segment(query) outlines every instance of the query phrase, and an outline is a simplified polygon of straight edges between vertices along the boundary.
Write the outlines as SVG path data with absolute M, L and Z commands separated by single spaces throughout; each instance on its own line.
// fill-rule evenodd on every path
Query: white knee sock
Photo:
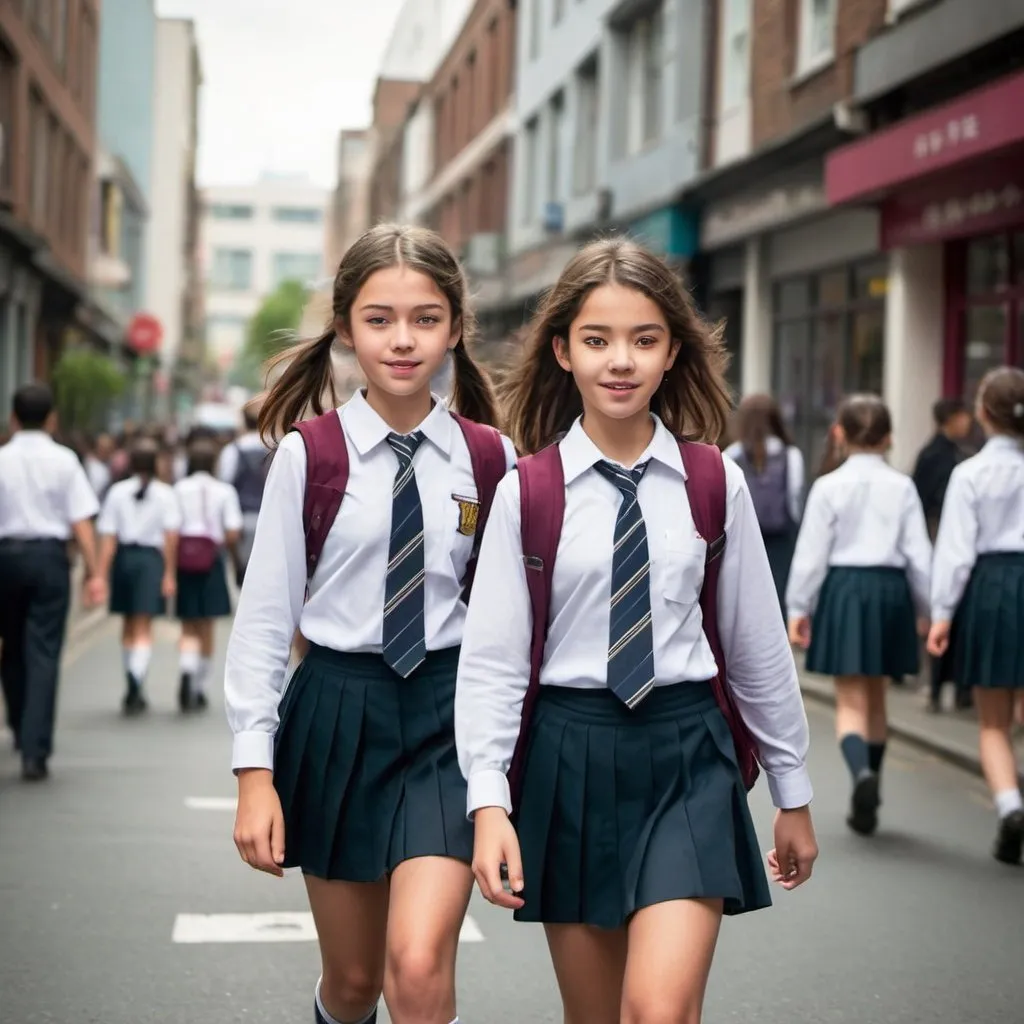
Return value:
M 210 667 L 211 659 L 200 654 L 198 666 L 193 683 L 194 690 L 197 694 L 205 692 L 205 687 Z
M 200 659 L 199 652 L 193 649 L 180 650 L 179 661 L 180 672 L 194 677 L 198 670 Z
M 128 669 L 132 676 L 141 686 L 144 682 L 148 673 L 152 651 L 151 646 L 135 646 L 131 651 L 128 660 Z
M 1006 818 L 1011 814 L 1017 811 L 1024 810 L 1024 799 L 1019 789 L 1009 789 L 998 792 L 994 795 L 994 799 L 997 812 L 1000 819 Z

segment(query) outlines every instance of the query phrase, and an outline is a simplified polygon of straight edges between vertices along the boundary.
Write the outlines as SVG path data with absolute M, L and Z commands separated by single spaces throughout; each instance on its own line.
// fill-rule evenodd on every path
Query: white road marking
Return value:
M 185 798 L 185 805 L 188 809 L 206 811 L 212 811 L 235 812 L 237 804 L 237 797 L 200 797 L 193 796 Z
M 180 944 L 280 942 L 316 941 L 317 935 L 312 916 L 309 912 L 281 912 L 275 913 L 225 914 L 177 914 L 172 933 L 172 942 Z M 459 941 L 463 943 L 476 943 L 484 941 L 484 935 L 474 920 L 466 916 L 460 932 Z

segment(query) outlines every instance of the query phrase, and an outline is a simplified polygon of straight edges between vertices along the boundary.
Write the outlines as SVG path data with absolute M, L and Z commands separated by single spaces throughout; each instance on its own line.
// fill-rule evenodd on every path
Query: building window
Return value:
M 797 445 L 802 449 L 812 469 L 820 463 L 835 412 L 844 395 L 856 392 L 882 393 L 883 377 L 884 325 L 888 270 L 886 259 L 871 260 L 777 282 L 774 293 L 774 391 Z
M 802 0 L 800 19 L 799 72 L 809 72 L 830 62 L 834 54 L 834 43 L 836 23 L 836 0 Z
M 212 267 L 209 282 L 212 289 L 227 291 L 249 291 L 252 287 L 253 255 L 251 250 L 218 248 L 214 250 Z
M 272 211 L 273 220 L 283 223 L 308 224 L 314 225 L 322 223 L 323 211 L 318 208 L 292 207 L 275 207 Z
M 49 167 L 50 157 L 49 150 L 50 136 L 48 115 L 41 97 L 33 92 L 30 97 L 29 113 L 31 138 L 31 192 L 30 201 L 31 221 L 39 230 L 45 230 L 47 221 L 48 189 L 50 180 Z
M 529 35 L 529 60 L 535 60 L 539 56 L 541 46 L 542 24 L 543 0 L 531 0 L 528 29 Z
M 276 287 L 285 281 L 297 281 L 305 286 L 311 284 L 321 275 L 323 268 L 323 259 L 319 253 L 298 253 L 278 252 L 273 254 L 272 261 L 272 274 L 273 286 Z
M 477 61 L 475 51 L 467 58 L 466 77 L 467 86 L 466 121 L 466 139 L 472 138 L 476 133 L 478 122 L 478 112 L 480 104 L 479 85 L 477 78 Z
M 60 124 L 54 116 L 49 121 L 49 144 L 50 164 L 49 193 L 47 202 L 48 208 L 48 224 L 52 238 L 61 239 L 61 187 L 63 179 L 67 173 L 67 163 L 64 152 L 64 138 Z
M 660 5 L 657 10 L 633 23 L 628 31 L 627 52 L 628 117 L 626 127 L 627 153 L 633 154 L 660 137 L 663 106 L 664 39 L 663 32 L 663 13 Z
M 576 132 L 573 159 L 573 192 L 578 195 L 589 194 L 597 185 L 597 173 L 599 110 L 599 86 L 598 63 L 596 58 L 580 69 L 576 78 L 577 104 Z
M 9 156 L 13 142 L 13 121 L 16 81 L 16 65 L 13 55 L 0 43 L 0 158 L 0 193 L 7 193 L 11 188 L 11 162 Z
M 209 217 L 215 220 L 251 220 L 254 216 L 254 207 L 250 205 L 225 203 L 211 203 L 207 209 Z
M 561 197 L 561 163 L 564 116 L 564 94 L 560 92 L 550 101 L 548 125 L 547 167 L 546 190 L 546 201 L 553 203 L 559 202 Z
M 498 113 L 502 106 L 502 56 L 500 51 L 499 26 L 499 18 L 494 18 L 488 26 L 487 39 L 487 109 L 489 117 Z
M 538 196 L 537 186 L 538 168 L 538 149 L 539 127 L 538 119 L 536 117 L 525 126 L 524 138 L 522 213 L 522 220 L 524 224 L 533 223 L 537 214 Z
M 732 110 L 746 101 L 749 91 L 750 63 L 750 26 L 751 0 L 723 0 L 722 14 L 720 92 L 719 109 L 725 111 Z
M 79 45 L 81 76 L 81 86 L 82 108 L 87 118 L 91 119 L 94 111 L 94 103 L 96 84 L 96 62 L 97 38 L 95 22 L 83 4 L 80 10 L 79 35 Z

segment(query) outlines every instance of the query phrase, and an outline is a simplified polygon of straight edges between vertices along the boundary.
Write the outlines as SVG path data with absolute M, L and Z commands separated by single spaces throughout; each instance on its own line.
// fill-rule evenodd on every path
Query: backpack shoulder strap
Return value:
M 759 774 L 756 743 L 742 719 L 727 681 L 726 662 L 718 628 L 718 582 L 722 556 L 726 545 L 725 523 L 726 517 L 726 474 L 722 452 L 714 445 L 680 441 L 679 448 L 686 476 L 686 489 L 691 512 L 697 530 L 706 543 L 705 571 L 699 600 L 704 631 L 718 668 L 718 674 L 712 683 L 717 702 L 732 732 L 739 768 L 748 789 L 752 788 Z
M 500 433 L 493 427 L 470 420 L 455 413 L 451 413 L 461 430 L 469 452 L 479 502 L 472 554 L 466 570 L 464 582 L 464 595 L 467 600 L 472 586 L 480 544 L 493 502 L 497 487 L 507 470 L 506 454 Z
M 547 635 L 554 565 L 565 513 L 565 489 L 563 468 L 558 444 L 553 444 L 533 455 L 520 459 L 516 466 L 519 476 L 522 550 L 532 615 L 531 660 L 530 679 L 523 703 L 520 729 L 509 773 L 513 807 L 517 807 L 522 775 L 522 765 L 529 725 L 540 684 L 539 679 Z
M 300 434 L 305 445 L 307 462 L 303 515 L 303 525 L 306 543 L 307 580 L 312 578 L 327 536 L 339 510 L 347 485 L 349 473 L 349 460 L 347 446 L 340 416 L 336 410 L 330 410 L 320 416 L 298 423 L 292 428 Z

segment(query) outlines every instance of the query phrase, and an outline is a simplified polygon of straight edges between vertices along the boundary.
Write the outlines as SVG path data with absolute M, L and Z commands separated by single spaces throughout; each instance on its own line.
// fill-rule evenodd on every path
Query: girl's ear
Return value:
M 457 346 L 462 337 L 462 317 L 456 317 L 453 321 L 448 345 L 448 349 L 451 350 Z
M 561 368 L 567 372 L 571 372 L 571 363 L 569 357 L 569 346 L 567 341 L 563 338 L 559 336 L 552 337 L 552 346 L 555 357 Z
M 670 352 L 666 362 L 665 369 L 666 371 L 672 368 L 680 350 L 681 346 L 681 342 L 677 339 L 673 339 L 670 343 Z
M 354 344 L 351 335 L 342 317 L 336 317 L 333 324 L 336 337 L 340 340 L 342 344 L 350 349 L 354 350 Z

